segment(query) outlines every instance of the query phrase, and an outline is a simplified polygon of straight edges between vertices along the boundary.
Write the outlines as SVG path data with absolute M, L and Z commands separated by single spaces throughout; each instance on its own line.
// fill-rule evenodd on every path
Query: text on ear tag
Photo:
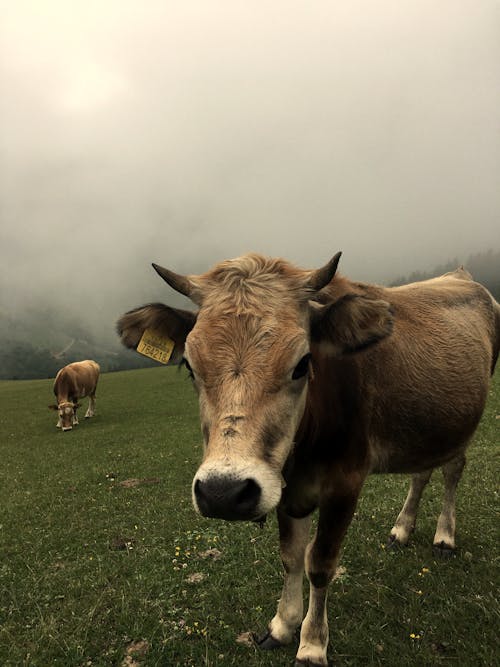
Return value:
M 175 346 L 174 341 L 152 329 L 145 329 L 145 330 L 137 346 L 137 352 L 154 360 L 167 365 Z

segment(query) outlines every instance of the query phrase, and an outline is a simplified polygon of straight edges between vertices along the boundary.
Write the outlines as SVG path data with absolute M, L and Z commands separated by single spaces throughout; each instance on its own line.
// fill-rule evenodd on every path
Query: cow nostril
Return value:
M 260 488 L 257 484 L 253 479 L 248 479 L 241 483 L 241 490 L 239 490 L 235 499 L 238 506 L 242 506 L 250 503 L 254 503 L 256 499 L 258 500 L 260 496 Z
M 194 486 L 194 493 L 199 510 L 204 516 L 232 520 L 253 518 L 256 512 L 261 493 L 261 488 L 253 479 L 237 480 L 217 476 L 203 481 L 197 480 Z
M 203 486 L 203 483 L 199 480 L 198 479 L 195 483 L 194 489 L 194 493 L 198 502 L 203 501 L 204 501 L 205 497 L 205 490 Z

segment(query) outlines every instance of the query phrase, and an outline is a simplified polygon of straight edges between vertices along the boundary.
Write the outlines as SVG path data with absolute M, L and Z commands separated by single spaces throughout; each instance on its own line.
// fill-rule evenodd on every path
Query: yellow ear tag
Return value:
M 139 353 L 163 364 L 167 364 L 175 346 L 174 341 L 152 329 L 145 329 L 136 349 Z

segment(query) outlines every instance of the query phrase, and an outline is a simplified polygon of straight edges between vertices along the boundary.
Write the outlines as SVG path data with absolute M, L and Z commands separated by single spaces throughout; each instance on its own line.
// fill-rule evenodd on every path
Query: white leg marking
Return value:
M 303 617 L 303 570 L 299 573 L 290 573 L 286 576 L 276 615 L 272 619 L 269 626 L 269 630 L 273 638 L 286 645 L 292 641 L 296 629 L 300 624 Z
M 283 520 L 283 535 L 280 543 L 282 560 L 285 568 L 284 583 L 276 614 L 269 624 L 269 630 L 273 638 L 284 644 L 291 643 L 296 629 L 301 623 L 303 616 L 303 590 L 304 556 L 309 537 L 311 518 L 297 519 L 286 517 Z
M 443 543 L 445 547 L 455 550 L 455 499 L 457 486 L 462 474 L 463 469 L 465 465 L 465 457 L 460 455 L 442 467 L 445 485 L 444 499 L 441 513 L 438 519 L 437 527 L 433 544 L 439 546 Z
M 432 468 L 431 470 L 412 475 L 410 487 L 408 494 L 402 509 L 396 520 L 395 524 L 391 530 L 390 535 L 398 542 L 404 545 L 406 544 L 415 526 L 418 507 L 423 491 L 429 480 L 432 474 Z
M 89 418 L 94 416 L 95 412 L 95 397 L 89 396 L 89 401 L 88 408 L 85 415 L 85 418 Z
M 309 661 L 319 665 L 328 666 L 327 655 L 329 636 L 327 614 L 326 610 L 327 588 L 316 588 L 311 585 L 309 599 L 309 606 L 307 614 L 302 624 L 299 649 L 296 656 L 298 660 Z

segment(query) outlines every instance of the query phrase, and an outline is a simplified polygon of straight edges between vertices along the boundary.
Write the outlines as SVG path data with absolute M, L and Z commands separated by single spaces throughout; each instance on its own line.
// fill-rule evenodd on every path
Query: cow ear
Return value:
M 337 301 L 326 306 L 313 309 L 311 319 L 311 341 L 322 345 L 333 354 L 338 355 L 357 352 L 373 344 L 390 335 L 393 325 L 393 314 L 390 305 L 387 301 L 349 294 L 342 297 Z
M 50 405 L 49 404 L 48 409 L 53 410 L 58 410 L 58 406 L 56 405 Z
M 125 314 L 117 321 L 117 332 L 123 344 L 128 348 L 136 349 L 146 329 L 151 329 L 173 340 L 175 345 L 172 361 L 179 361 L 183 353 L 186 338 L 196 323 L 197 314 L 193 312 L 174 308 L 158 303 L 144 305 Z

